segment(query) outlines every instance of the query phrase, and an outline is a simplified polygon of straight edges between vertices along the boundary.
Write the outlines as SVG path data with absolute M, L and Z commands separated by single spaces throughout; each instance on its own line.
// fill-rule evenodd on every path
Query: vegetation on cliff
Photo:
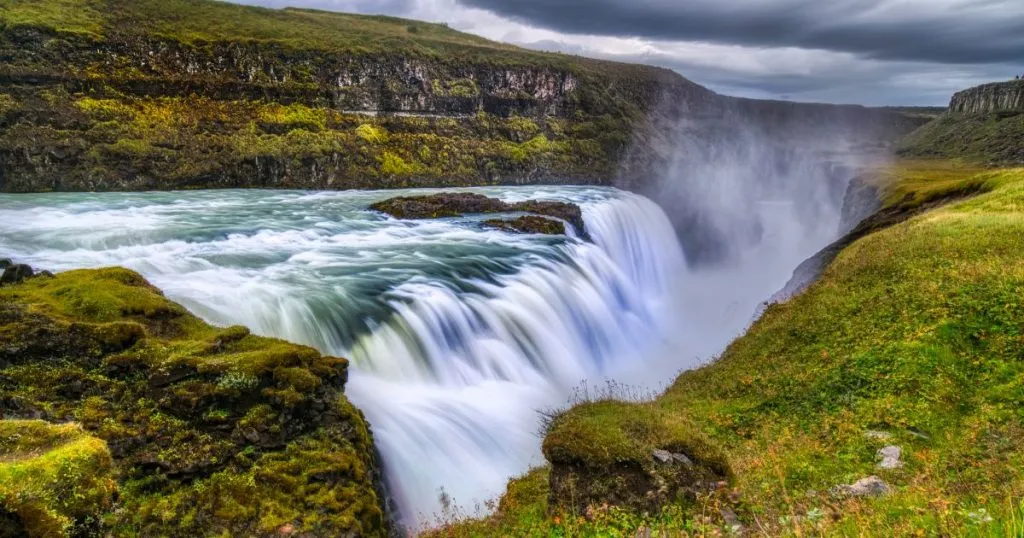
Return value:
M 1024 147 L 1021 143 L 1024 138 L 1024 80 L 984 85 L 959 92 L 952 97 L 948 113 L 941 115 L 912 133 L 901 142 L 898 149 L 905 156 L 957 159 L 994 166 L 1018 166 L 1024 164 Z
M 133 271 L 114 269 L 72 271 L 0 287 L 0 444 L 0 525 L 23 528 L 32 536 L 80 535 L 84 532 L 118 536 L 274 536 L 295 533 L 312 536 L 384 535 L 385 529 L 378 469 L 371 436 L 363 417 L 343 396 L 347 361 L 319 355 L 315 350 L 253 335 L 243 327 L 214 328 L 168 300 Z
M 1024 146 L 1020 143 L 1024 138 L 1024 110 L 981 113 L 977 114 L 953 113 L 942 116 L 916 130 L 900 143 L 898 150 L 903 156 L 958 159 L 993 166 L 1024 165 Z
M 630 137 L 631 126 L 662 92 L 670 89 L 701 96 L 711 93 L 666 70 L 525 50 L 419 21 L 294 9 L 274 10 L 206 0 L 2 0 L 0 12 L 0 191 L 107 190 L 236 186 L 345 188 L 466 185 L 511 182 L 610 182 Z
M 444 536 L 603 536 L 727 534 L 741 528 L 764 535 L 857 535 L 916 536 L 921 535 L 1014 536 L 1024 533 L 1024 355 L 1024 262 L 1019 243 L 1024 234 L 1024 169 L 980 171 L 934 163 L 906 163 L 893 169 L 882 190 L 886 209 L 904 203 L 909 211 L 955 192 L 975 192 L 973 197 L 942 206 L 861 238 L 846 248 L 807 291 L 785 303 L 771 305 L 749 331 L 708 366 L 682 374 L 668 390 L 652 402 L 633 404 L 599 401 L 580 405 L 555 416 L 544 444 L 550 466 L 512 481 L 493 518 L 446 525 L 435 533 Z M 696 505 L 672 500 L 653 510 L 607 501 L 580 509 L 553 479 L 573 462 L 609 457 L 615 462 L 639 460 L 655 448 L 696 452 L 684 443 L 671 446 L 676 437 L 719 452 L 731 471 L 725 487 L 696 496 Z M 655 465 L 655 454 L 641 464 Z
M 294 9 L 274 10 L 206 0 L 0 0 L 0 191 L 91 190 L 133 190 L 214 187 L 251 187 L 332 189 L 539 183 L 619 183 L 631 187 L 650 179 L 648 163 L 662 143 L 663 125 L 686 117 L 702 137 L 717 137 L 740 121 L 745 129 L 767 129 L 778 140 L 782 131 L 856 134 L 875 143 L 904 133 L 918 122 L 892 111 L 733 99 L 714 94 L 669 70 L 526 50 L 419 21 Z

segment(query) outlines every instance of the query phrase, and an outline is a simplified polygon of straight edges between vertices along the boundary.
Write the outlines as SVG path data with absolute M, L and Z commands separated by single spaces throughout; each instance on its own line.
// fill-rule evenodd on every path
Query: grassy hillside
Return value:
M 294 9 L 274 10 L 207 0 L 0 0 L 0 191 L 127 190 L 221 187 L 348 188 L 540 183 L 612 183 L 636 185 L 650 180 L 649 157 L 659 155 L 661 126 L 686 116 L 697 138 L 722 137 L 748 129 L 764 129 L 781 142 L 787 133 L 815 130 L 822 135 L 853 132 L 874 143 L 903 133 L 917 123 L 900 114 L 857 107 L 836 107 L 733 100 L 719 96 L 670 70 L 526 50 L 419 21 Z
M 46 28 L 104 39 L 122 33 L 159 36 L 194 45 L 224 41 L 269 43 L 293 49 L 336 54 L 374 54 L 484 58 L 499 63 L 503 61 L 517 64 L 542 63 L 547 66 L 577 66 L 581 68 L 617 65 L 611 62 L 590 61 L 563 55 L 531 51 L 449 29 L 446 25 L 384 16 L 372 16 L 293 8 L 271 9 L 211 0 L 0 0 L 0 16 L 6 26 Z
M 943 115 L 912 133 L 900 143 L 899 152 L 904 156 L 959 159 L 991 165 L 1020 165 L 1024 163 L 1024 112 L 1005 111 L 979 114 L 968 114 L 960 113 Z
M 738 525 L 756 535 L 783 536 L 1020 536 L 1024 531 L 1024 251 L 1024 168 L 978 172 L 962 166 L 932 163 L 904 163 L 890 171 L 886 204 L 923 204 L 951 193 L 982 189 L 982 194 L 938 208 L 861 239 L 846 248 L 809 290 L 785 304 L 775 304 L 713 364 L 682 374 L 665 393 L 651 403 L 592 402 L 571 409 L 553 418 L 543 449 L 554 465 L 512 481 L 495 517 L 442 527 L 437 536 L 647 536 L 728 535 Z M 594 472 L 591 482 L 607 479 L 584 463 L 617 453 L 614 465 L 651 466 L 651 448 L 683 451 L 700 466 L 708 447 L 721 451 L 731 471 L 727 484 L 668 503 L 663 511 L 643 513 L 598 503 L 585 509 L 548 509 L 567 505 L 564 496 L 549 498 L 556 474 Z M 850 497 L 833 488 L 874 475 L 888 483 L 892 492 L 881 497 Z M 881 470 L 876 452 L 887 444 L 901 447 L 903 467 Z

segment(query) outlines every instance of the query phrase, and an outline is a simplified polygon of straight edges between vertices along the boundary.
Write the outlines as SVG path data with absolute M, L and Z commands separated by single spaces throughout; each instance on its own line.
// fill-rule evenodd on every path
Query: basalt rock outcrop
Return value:
M 250 334 L 244 327 L 213 328 L 166 299 L 135 272 L 117 268 L 77 271 L 34 278 L 0 288 L 0 479 L 14 465 L 32 480 L 0 481 L 0 527 L 23 530 L 31 536 L 121 535 L 168 536 L 279 536 L 283 529 L 300 536 L 385 536 L 380 470 L 365 418 L 344 397 L 348 361 L 323 355 L 312 349 Z M 49 437 L 48 428 L 59 428 L 61 443 L 42 442 L 54 457 L 12 446 L 33 432 Z M 81 426 L 55 426 L 71 422 Z
M 956 114 L 985 114 L 1001 112 L 1015 112 L 1024 113 L 1024 79 L 1004 82 L 987 84 L 959 92 L 952 97 L 949 108 L 949 113 Z

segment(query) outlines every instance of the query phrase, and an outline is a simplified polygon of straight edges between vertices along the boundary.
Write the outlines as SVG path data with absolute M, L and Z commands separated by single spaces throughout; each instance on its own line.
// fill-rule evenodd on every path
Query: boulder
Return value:
M 521 212 L 550 217 L 567 222 L 572 225 L 580 236 L 585 236 L 585 227 L 581 209 L 578 205 L 566 202 L 529 200 L 524 202 L 508 203 L 496 198 L 491 198 L 480 194 L 455 192 L 418 196 L 396 197 L 372 204 L 369 209 L 381 212 L 400 219 L 426 219 L 456 217 L 468 214 L 480 214 L 514 212 Z M 524 226 L 530 227 L 542 224 L 547 228 L 550 224 L 532 221 Z M 512 226 L 508 229 L 518 229 Z
M 13 264 L 4 268 L 1 276 L 0 274 L 0 285 L 10 285 L 19 283 L 33 276 L 35 271 L 28 265 L 22 264 Z
M 551 462 L 549 502 L 553 510 L 584 514 L 592 507 L 617 506 L 640 512 L 656 513 L 667 504 L 694 505 L 699 497 L 715 492 L 727 486 L 732 474 L 723 452 L 712 444 L 694 425 L 661 411 L 655 404 L 601 401 L 581 404 L 553 418 L 543 445 L 544 456 Z

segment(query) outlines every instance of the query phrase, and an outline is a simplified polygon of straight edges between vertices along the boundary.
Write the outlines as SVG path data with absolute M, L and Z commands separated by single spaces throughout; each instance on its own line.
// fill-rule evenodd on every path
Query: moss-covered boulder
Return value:
M 510 205 L 498 199 L 478 194 L 468 193 L 440 193 L 431 195 L 419 196 L 395 197 L 372 204 L 369 209 L 381 212 L 400 219 L 428 219 L 460 216 L 466 214 L 496 213 L 510 211 Z
M 560 219 L 572 225 L 580 236 L 586 234 L 581 208 L 576 204 L 564 202 L 531 200 L 514 203 L 508 203 L 496 198 L 491 198 L 480 194 L 455 192 L 419 196 L 395 197 L 372 204 L 369 209 L 381 212 L 400 219 L 426 219 L 456 217 L 468 214 L 480 214 L 514 212 L 531 213 Z M 547 224 L 535 219 L 518 219 L 514 221 L 487 221 L 487 225 L 522 231 L 537 229 L 552 229 Z M 495 224 L 499 222 L 510 222 L 508 226 Z
M 549 504 L 557 510 L 580 514 L 592 507 L 615 506 L 655 513 L 668 503 L 692 503 L 698 496 L 710 494 L 731 477 L 731 470 L 722 452 L 691 424 L 680 417 L 669 414 L 652 404 L 609 401 L 584 403 L 553 418 L 543 444 L 544 455 L 551 464 Z
M 560 221 L 538 216 L 524 216 L 513 219 L 493 219 L 485 221 L 484 225 L 490 227 L 511 232 L 534 234 L 559 235 L 565 235 L 566 232 L 564 223 Z
M 370 432 L 362 415 L 343 396 L 348 361 L 278 340 L 253 336 L 243 327 L 214 328 L 188 313 L 130 270 L 115 268 L 66 272 L 0 288 L 0 419 L 35 418 L 55 423 L 74 421 L 108 446 L 120 493 L 111 510 L 97 502 L 95 513 L 68 515 L 75 520 L 92 517 L 104 534 L 141 536 L 275 536 L 283 530 L 307 536 L 383 535 L 386 531 L 378 485 L 380 476 Z
M 98 516 L 112 508 L 115 489 L 112 459 L 106 444 L 100 439 L 87 435 L 78 424 L 52 424 L 37 420 L 0 420 L 0 536 L 58 537 L 91 534 L 98 530 Z

